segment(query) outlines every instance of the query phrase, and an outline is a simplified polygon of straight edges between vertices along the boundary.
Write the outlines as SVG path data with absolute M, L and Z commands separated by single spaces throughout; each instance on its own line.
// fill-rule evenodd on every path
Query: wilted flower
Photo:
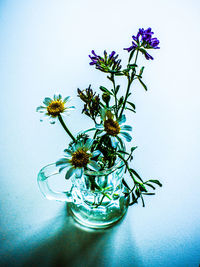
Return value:
M 134 51 L 137 49 L 141 51 L 144 55 L 147 60 L 152 59 L 153 61 L 153 57 L 144 49 L 158 49 L 161 47 L 158 47 L 159 43 L 159 40 L 156 38 L 152 38 L 153 33 L 154 34 L 151 30 L 151 28 L 149 28 L 145 30 L 142 28 L 140 28 L 136 36 L 133 35 L 132 37 L 133 39 L 132 44 L 133 45 L 128 48 L 124 48 L 124 50 L 126 50 L 129 52 Z
M 53 99 L 46 97 L 43 102 L 46 105 L 37 107 L 36 111 L 40 113 L 44 113 L 45 117 L 46 115 L 48 119 L 49 118 L 51 124 L 54 124 L 57 117 L 62 113 L 62 114 L 64 113 L 69 114 L 69 111 L 75 108 L 76 107 L 72 106 L 67 107 L 66 104 L 66 103 L 70 101 L 71 99 L 69 96 L 65 98 L 62 101 L 62 97 L 59 93 L 59 95 L 54 95 Z
M 102 57 L 98 55 L 97 56 L 93 49 L 91 52 L 93 54 L 89 56 L 92 61 L 91 60 L 90 65 L 95 65 L 97 69 L 98 69 L 104 72 L 118 72 L 121 68 L 121 64 L 120 66 L 121 60 L 117 59 L 118 57 L 118 56 L 115 51 L 112 51 L 109 57 L 106 51 L 104 51 L 104 57 Z
M 132 131 L 132 127 L 128 125 L 121 125 L 126 122 L 126 118 L 125 115 L 123 115 L 118 119 L 114 119 L 114 115 L 112 114 L 110 110 L 105 109 L 103 110 L 102 111 L 102 123 L 100 124 L 96 124 L 96 128 L 99 130 L 98 135 L 102 136 L 106 134 L 109 135 L 109 136 L 114 147 L 115 147 L 118 142 L 118 137 L 121 138 L 121 137 L 125 138 L 127 142 L 129 142 L 133 139 L 132 138 L 129 133 L 126 132 L 128 131 Z
M 91 88 L 91 85 L 88 85 L 90 86 L 86 89 L 81 91 L 80 89 L 76 90 L 78 91 L 78 96 L 85 102 L 84 107 L 82 111 L 82 113 L 83 113 L 90 117 L 94 120 L 95 120 L 100 110 L 100 100 L 99 95 L 96 95 Z
M 77 178 L 80 178 L 83 174 L 85 168 L 88 168 L 95 171 L 99 170 L 99 167 L 96 161 L 92 160 L 94 157 L 98 156 L 101 152 L 97 150 L 92 152 L 91 151 L 91 147 L 93 143 L 94 140 L 88 138 L 84 145 L 84 142 L 79 142 L 76 144 L 74 144 L 67 149 L 64 150 L 65 154 L 65 157 L 60 159 L 56 162 L 56 166 L 60 167 L 59 171 L 61 171 L 66 168 L 68 169 L 65 178 L 68 179 L 74 174 L 75 174 Z

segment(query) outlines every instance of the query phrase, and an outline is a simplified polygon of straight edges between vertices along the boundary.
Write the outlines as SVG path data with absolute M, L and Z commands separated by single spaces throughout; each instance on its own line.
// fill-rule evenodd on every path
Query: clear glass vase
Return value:
M 110 226 L 120 220 L 126 212 L 128 208 L 129 198 L 125 196 L 126 190 L 122 182 L 125 167 L 122 161 L 118 159 L 112 168 L 101 171 L 85 171 L 82 177 L 78 179 L 74 174 L 71 178 L 71 187 L 68 191 L 62 192 L 58 192 L 52 189 L 49 185 L 49 180 L 54 179 L 58 176 L 63 175 L 63 179 L 65 174 L 59 173 L 59 168 L 54 164 L 48 165 L 41 169 L 38 175 L 38 184 L 41 191 L 45 197 L 51 200 L 65 201 L 68 202 L 68 210 L 74 219 L 82 225 L 93 228 L 105 228 Z

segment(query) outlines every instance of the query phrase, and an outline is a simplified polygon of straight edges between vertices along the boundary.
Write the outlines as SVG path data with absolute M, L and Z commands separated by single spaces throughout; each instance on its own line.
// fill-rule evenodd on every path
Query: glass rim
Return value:
M 108 175 L 118 169 L 122 168 L 124 164 L 123 160 L 119 158 L 117 158 L 115 164 L 111 167 L 107 169 L 99 170 L 101 171 L 95 170 L 84 170 L 84 171 L 83 175 L 92 176 L 99 176 Z M 45 166 L 41 169 L 40 170 L 38 175 L 44 171 L 49 171 L 49 169 L 54 168 L 56 167 L 56 163 L 51 163 Z M 56 172 L 59 173 L 59 171 Z

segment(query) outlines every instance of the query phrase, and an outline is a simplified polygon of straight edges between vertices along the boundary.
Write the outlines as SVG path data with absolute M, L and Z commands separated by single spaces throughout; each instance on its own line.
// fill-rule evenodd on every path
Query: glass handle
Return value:
M 71 194 L 69 191 L 63 192 L 57 192 L 50 188 L 48 181 L 49 178 L 53 176 L 59 175 L 59 167 L 57 167 L 55 163 L 53 164 L 48 165 L 41 169 L 38 175 L 37 182 L 38 180 L 38 185 L 42 193 L 47 199 L 52 200 L 62 201 L 73 202 L 73 199 Z

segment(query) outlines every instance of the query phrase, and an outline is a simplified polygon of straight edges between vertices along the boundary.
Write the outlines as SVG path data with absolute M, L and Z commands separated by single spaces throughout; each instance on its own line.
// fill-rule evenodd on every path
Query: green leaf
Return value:
M 142 76 L 144 70 L 144 66 L 140 69 L 139 76 L 143 77 Z
M 141 196 L 141 193 L 139 189 L 137 188 L 135 191 L 135 192 L 138 198 L 139 197 Z
M 147 87 L 139 77 L 138 76 L 138 80 L 139 80 L 141 84 L 147 92 L 147 89 L 148 91 Z
M 137 198 L 136 198 L 131 202 L 130 201 L 129 206 L 133 206 L 131 205 L 138 203 Z
M 144 208 L 145 206 L 144 200 L 141 194 L 141 198 L 142 202 Z
M 148 183 L 145 183 L 145 184 L 155 190 L 156 188 L 152 185 Z
M 127 187 L 130 191 L 130 188 L 124 179 L 122 179 L 122 182 L 126 188 Z
M 155 193 L 143 193 L 143 195 L 155 195 Z
M 138 146 L 134 147 L 131 147 L 131 151 L 133 154 L 133 152 L 137 147 Z
M 154 183 L 160 186 L 161 188 L 162 186 L 162 184 L 157 180 L 148 180 L 148 182 Z
M 131 107 L 135 110 L 136 108 L 134 103 L 127 101 L 128 104 L 132 106 Z
M 143 184 L 141 184 L 139 185 L 141 192 L 148 192 L 148 191 Z
M 137 67 L 139 65 L 135 64 L 128 64 L 128 66 L 133 67 Z
M 134 169 L 130 168 L 129 170 L 140 180 L 143 182 L 143 181 L 141 177 L 139 175 Z
M 121 72 L 118 72 L 114 74 L 117 76 L 121 76 L 125 75 Z
M 108 89 L 102 86 L 100 86 L 100 90 L 107 93 L 111 95 L 113 95 Z
M 129 110 L 135 113 L 136 113 L 136 111 L 132 109 L 126 107 L 125 109 Z
M 124 154 L 129 155 L 129 153 L 121 150 L 118 150 L 119 153 L 123 153 Z
M 134 69 L 138 66 L 135 64 L 128 64 L 127 67 L 129 69 Z
M 123 104 L 124 100 L 124 99 L 123 95 L 122 98 L 121 96 L 118 102 L 119 107 Z
M 132 200 L 133 201 L 129 203 L 129 206 L 131 206 L 136 203 L 137 203 L 137 199 L 133 193 L 131 194 Z
M 118 90 L 119 92 L 120 85 L 117 85 L 115 91 L 117 96 Z
M 135 50 L 132 50 L 129 57 L 129 61 L 127 62 L 130 62 L 134 54 Z

